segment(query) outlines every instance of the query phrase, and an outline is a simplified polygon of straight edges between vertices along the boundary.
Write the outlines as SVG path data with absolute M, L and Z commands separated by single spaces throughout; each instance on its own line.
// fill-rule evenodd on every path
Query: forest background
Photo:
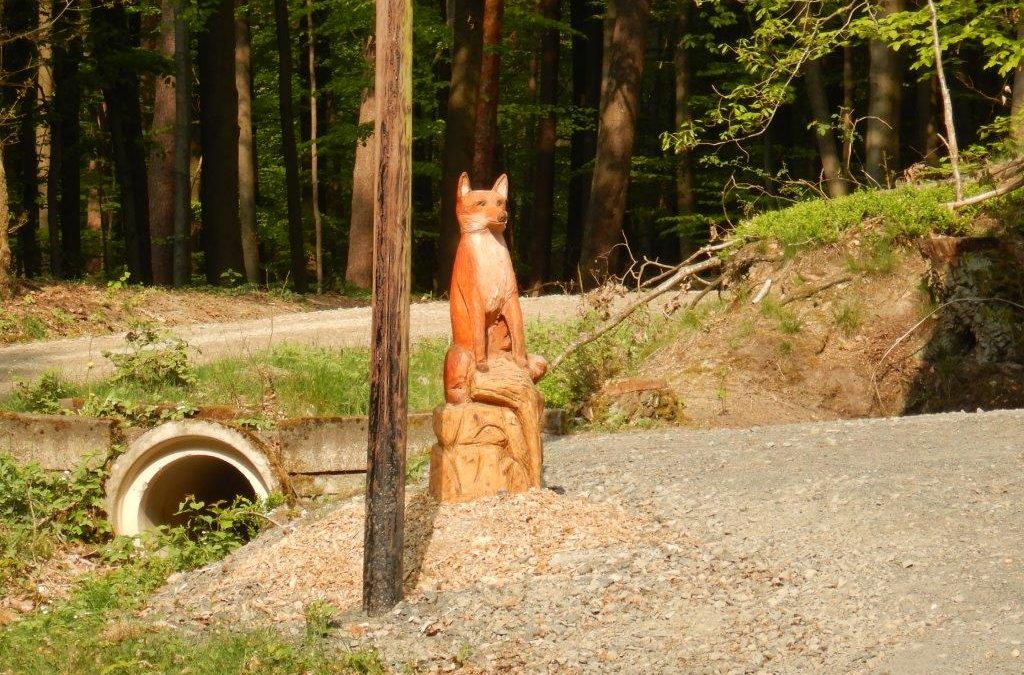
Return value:
M 891 187 L 902 179 L 947 175 L 950 155 L 981 159 L 1014 154 L 1024 139 L 1024 11 L 1016 0 L 798 0 L 414 0 L 414 287 L 421 292 L 444 292 L 457 235 L 453 201 L 457 176 L 467 170 L 480 188 L 507 171 L 512 181 L 510 244 L 525 289 L 540 291 L 547 284 L 589 285 L 628 264 L 630 255 L 675 263 L 746 216 L 799 201 Z M 8 295 L 22 278 L 102 279 L 166 285 L 247 283 L 305 291 L 365 288 L 371 284 L 373 183 L 373 3 L 365 0 L 91 0 L 5 0 L 1 6 L 0 224 L 0 291 Z M 935 63 L 933 15 L 939 39 L 945 87 Z M 953 128 L 943 113 L 946 92 Z

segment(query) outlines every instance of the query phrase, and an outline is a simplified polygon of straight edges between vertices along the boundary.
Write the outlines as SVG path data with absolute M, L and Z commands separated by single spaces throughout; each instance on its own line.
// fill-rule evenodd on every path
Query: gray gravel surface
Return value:
M 282 342 L 300 343 L 334 347 L 365 346 L 369 344 L 371 317 L 369 306 L 289 314 L 264 319 L 190 326 L 174 330 L 197 350 L 193 360 L 200 362 L 260 350 Z M 79 338 L 16 345 L 0 348 L 0 393 L 9 390 L 16 381 L 33 379 L 48 370 L 56 370 L 75 380 L 106 375 L 111 372 L 111 365 L 102 355 L 103 350 L 116 350 L 124 346 L 124 337 L 122 333 L 107 336 Z M 410 331 L 412 340 L 451 335 L 448 301 L 414 303 L 411 307 Z M 553 295 L 521 299 L 526 320 L 573 318 L 581 305 L 578 296 Z
M 635 541 L 556 556 L 545 573 L 497 580 L 401 603 L 389 617 L 369 621 L 353 614 L 340 620 L 358 623 L 336 633 L 341 645 L 376 645 L 396 669 L 410 663 L 417 670 L 508 672 L 719 672 L 1024 673 L 1024 410 L 710 431 L 675 429 L 568 437 L 546 445 L 547 485 L 574 496 L 623 505 L 645 518 Z

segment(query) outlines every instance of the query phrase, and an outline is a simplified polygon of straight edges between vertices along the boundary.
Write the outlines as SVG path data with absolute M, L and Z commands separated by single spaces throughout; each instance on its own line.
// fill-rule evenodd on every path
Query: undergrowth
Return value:
M 178 672 L 217 674 L 227 672 L 266 673 L 384 673 L 384 669 L 374 651 L 335 651 L 327 642 L 330 623 L 325 608 L 312 608 L 306 615 L 314 620 L 303 641 L 290 640 L 271 630 L 214 630 L 198 636 L 162 628 L 134 617 L 149 596 L 173 572 L 192 569 L 222 558 L 252 538 L 271 522 L 267 512 L 284 501 L 279 495 L 258 503 L 240 498 L 231 504 L 208 504 L 189 498 L 181 505 L 178 515 L 186 517 L 183 525 L 159 528 L 136 539 L 114 538 L 102 512 L 102 487 L 105 476 L 101 463 L 93 462 L 75 471 L 62 474 L 47 472 L 34 465 L 22 465 L 0 455 L 0 593 L 33 591 L 25 586 L 30 569 L 65 546 L 86 547 L 88 556 L 103 562 L 103 570 L 82 576 L 69 596 L 0 629 L 0 673 L 103 673 Z
M 862 190 L 843 197 L 799 202 L 785 209 L 761 213 L 740 223 L 735 230 L 735 236 L 747 239 L 765 239 L 776 240 L 785 247 L 789 248 L 835 242 L 842 232 L 859 225 L 866 220 L 878 219 L 880 226 L 876 237 L 886 242 L 899 242 L 922 236 L 930 232 L 958 232 L 966 228 L 966 221 L 943 205 L 954 197 L 950 187 L 920 187 L 904 186 L 893 190 Z

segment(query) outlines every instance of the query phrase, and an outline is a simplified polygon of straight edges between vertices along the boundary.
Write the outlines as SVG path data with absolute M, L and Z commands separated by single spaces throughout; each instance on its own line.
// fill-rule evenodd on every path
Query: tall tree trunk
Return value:
M 596 159 L 590 198 L 585 223 L 583 248 L 581 259 L 584 269 L 584 283 L 591 284 L 597 279 L 603 279 L 611 270 L 609 258 L 614 247 L 620 243 L 637 121 L 640 89 L 644 65 L 646 33 L 650 10 L 648 0 L 610 0 L 609 5 L 611 35 L 605 52 L 607 76 L 602 86 L 600 118 Z
M 179 0 L 175 7 L 174 25 L 175 37 L 175 101 L 174 182 L 173 261 L 173 283 L 178 288 L 190 282 L 191 272 L 190 246 L 191 234 L 191 133 L 192 129 L 191 114 L 192 109 L 191 86 L 191 44 L 188 25 L 182 15 L 184 0 Z
M 687 0 L 680 9 L 677 21 L 677 37 L 674 52 L 675 86 L 675 126 L 678 130 L 692 120 L 690 101 L 692 96 L 690 55 L 686 45 L 689 36 L 693 3 Z M 679 243 L 681 256 L 685 257 L 698 247 L 698 235 L 689 219 L 696 212 L 696 201 L 694 186 L 693 153 L 689 150 L 683 150 L 678 153 L 676 168 L 676 214 L 680 219 L 678 227 L 680 228 Z
M 64 278 L 76 278 L 83 272 L 83 262 L 81 240 L 81 160 L 80 129 L 81 85 L 79 81 L 79 64 L 82 59 L 82 45 L 80 37 L 72 36 L 65 40 L 55 42 L 53 48 L 53 78 L 54 82 L 53 111 L 51 119 L 51 181 L 48 187 L 48 199 L 51 219 L 56 215 L 60 231 L 58 255 L 51 258 L 56 264 L 56 271 Z M 73 35 L 77 28 L 73 14 L 64 11 L 60 18 L 55 20 L 59 27 Z
M 202 238 L 205 255 L 207 281 L 212 284 L 221 284 L 223 274 L 230 271 L 239 273 L 244 270 L 238 202 L 239 189 L 238 144 L 239 133 L 237 89 L 233 86 L 235 66 L 234 59 L 235 45 L 234 0 L 218 0 L 199 37 L 198 64 L 202 153 L 202 178 L 200 184 L 200 195 L 202 218 Z
M 253 130 L 251 67 L 250 27 L 247 7 L 238 9 L 235 19 L 235 83 L 238 99 L 238 118 L 239 134 L 238 155 L 239 177 L 239 211 L 243 260 L 247 280 L 251 283 L 259 283 L 259 254 L 256 230 L 257 168 L 255 157 L 255 142 Z
M 361 288 L 370 288 L 372 284 L 373 260 L 373 204 L 377 140 L 371 129 L 369 136 L 357 142 L 353 172 L 348 254 L 347 259 L 346 282 Z M 374 89 L 372 85 L 363 91 L 358 121 L 361 131 L 368 125 L 373 124 L 376 106 Z M 373 59 L 374 43 L 370 41 L 367 48 L 366 59 Z
M 483 0 L 452 0 L 450 17 L 453 25 L 452 69 L 442 164 L 441 201 L 441 224 L 439 250 L 438 289 L 448 291 L 455 251 L 459 237 L 459 229 L 455 213 L 457 180 L 460 174 L 473 168 L 477 102 L 479 91 L 482 46 L 481 25 L 483 10 Z
M 39 222 L 36 143 L 35 132 L 36 108 L 36 93 L 34 60 L 36 52 L 32 36 L 38 24 L 38 8 L 35 0 L 6 0 L 2 17 L 4 32 L 8 39 L 3 46 L 3 67 L 7 86 L 3 87 L 3 106 L 10 117 L 6 118 L 3 133 L 9 138 L 5 148 L 7 166 L 11 167 L 8 191 L 8 211 L 13 213 L 12 220 L 18 222 L 17 235 L 17 263 L 11 270 L 16 274 L 19 267 L 28 278 L 41 272 L 37 237 Z
M 865 170 L 871 181 L 878 185 L 889 186 L 891 175 L 899 169 L 899 118 L 903 77 L 902 58 L 882 40 L 874 39 L 869 41 L 869 95 L 867 128 L 865 138 Z M 903 11 L 905 0 L 880 0 L 885 14 L 892 14 Z
M 557 137 L 557 123 L 555 109 L 558 99 L 558 71 L 560 36 L 559 29 L 548 27 L 542 37 L 539 70 L 539 103 L 542 109 L 536 132 L 536 167 L 534 175 L 534 190 L 531 243 L 531 286 L 537 287 L 550 278 L 552 236 L 554 215 L 555 156 Z M 560 20 L 560 0 L 538 0 L 538 12 L 544 20 L 554 22 Z
M 169 285 L 173 284 L 173 244 L 174 240 L 175 164 L 176 85 L 175 78 L 169 74 L 162 74 L 154 78 L 154 94 L 148 179 L 150 238 L 152 262 L 152 275 L 154 284 Z M 175 56 L 175 5 L 178 0 L 161 0 L 158 52 L 170 61 Z
M 52 69 L 52 31 L 42 33 L 36 42 L 38 65 L 36 75 L 37 90 L 39 97 L 39 108 L 44 114 L 39 116 L 36 123 L 36 142 L 38 157 L 37 183 L 39 210 L 39 227 L 48 233 L 48 244 L 49 268 L 52 275 L 60 276 L 60 236 L 57 218 L 51 216 L 51 129 L 53 94 L 54 89 Z M 50 25 L 53 0 L 38 0 L 38 25 Z M 52 194 L 57 195 L 57 182 L 54 176 L 52 184 Z
M 1015 71 L 1012 92 L 1011 115 L 1011 137 L 1024 146 L 1024 63 L 1021 63 Z M 1020 18 L 1017 25 L 1017 40 L 1024 43 L 1024 18 Z
M 812 60 L 807 62 L 805 70 L 805 82 L 811 109 L 814 126 L 813 132 L 817 143 L 822 166 L 822 171 L 826 184 L 828 193 L 832 198 L 848 194 L 848 186 L 842 175 L 842 164 L 832 127 L 832 122 L 820 60 Z
M 146 154 L 143 136 L 139 78 L 134 69 L 127 63 L 128 56 L 139 46 L 140 16 L 136 13 L 128 13 L 123 2 L 108 4 L 94 0 L 91 15 L 91 36 L 105 103 L 107 108 L 107 118 L 113 153 L 115 173 L 119 189 L 121 222 L 124 231 L 127 266 L 133 280 L 144 283 L 151 283 L 152 277 Z
M 292 59 L 290 29 L 287 0 L 274 0 L 274 6 L 277 48 L 279 61 L 278 78 L 279 111 L 282 139 L 282 152 L 286 177 L 286 186 L 291 272 L 295 289 L 303 294 L 307 289 L 301 198 L 298 169 L 298 156 L 294 122 L 292 94 Z
M 11 299 L 15 290 L 15 278 L 12 268 L 12 257 L 9 242 L 10 213 L 8 189 L 2 151 L 0 151 L 0 301 L 7 301 Z
M 476 124 L 472 175 L 475 182 L 481 185 L 491 185 L 496 177 L 498 138 L 497 122 L 500 78 L 500 54 L 504 8 L 505 0 L 484 0 L 481 70 L 476 112 Z
M 323 293 L 323 239 L 320 198 L 318 143 L 318 116 L 315 39 L 313 9 L 312 0 L 306 0 L 307 14 L 306 18 L 307 24 L 308 46 L 307 60 L 309 84 L 310 124 L 310 169 L 311 201 L 315 238 L 315 249 L 317 292 Z
M 569 182 L 568 213 L 566 229 L 566 244 L 563 273 L 567 279 L 576 281 L 583 236 L 583 224 L 590 195 L 593 170 L 586 169 L 595 158 L 597 143 L 597 116 L 601 93 L 604 29 L 601 19 L 591 0 L 570 0 L 571 23 L 574 33 L 572 40 L 572 97 L 573 105 L 586 112 L 590 123 L 587 128 L 575 128 L 571 140 L 570 161 L 572 174 Z

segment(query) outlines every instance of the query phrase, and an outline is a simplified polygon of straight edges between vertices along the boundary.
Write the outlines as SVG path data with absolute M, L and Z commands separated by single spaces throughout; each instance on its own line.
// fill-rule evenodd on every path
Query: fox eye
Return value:
M 499 207 L 503 207 L 505 204 L 505 200 L 501 199 L 500 198 L 497 202 L 497 204 Z
M 482 200 L 477 202 L 477 206 L 482 207 L 486 206 L 486 201 L 484 200 Z

